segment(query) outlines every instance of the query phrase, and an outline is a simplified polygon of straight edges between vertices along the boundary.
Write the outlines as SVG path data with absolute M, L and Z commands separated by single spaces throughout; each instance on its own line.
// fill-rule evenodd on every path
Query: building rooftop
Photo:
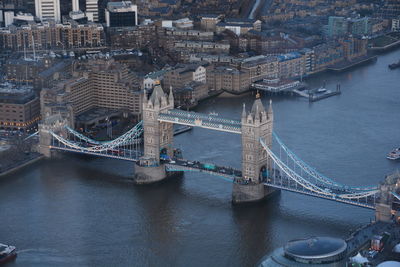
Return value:
M 288 242 L 284 247 L 284 251 L 286 256 L 292 257 L 298 259 L 317 259 L 330 257 L 339 254 L 347 250 L 347 245 L 345 241 L 341 239 L 337 238 L 327 237 L 312 237 L 310 238 L 293 240 Z
M 4 83 L 0 84 L 0 103 L 24 104 L 32 100 L 36 97 L 35 93 L 33 91 L 32 87 L 23 85 L 19 85 L 8 83 Z
M 285 61 L 301 57 L 301 54 L 298 52 L 291 52 L 286 54 L 280 55 L 277 56 L 279 61 Z
M 276 56 L 272 56 L 258 55 L 259 56 L 247 57 L 249 58 L 240 59 L 237 61 L 241 62 L 242 66 L 247 67 L 255 66 L 256 65 L 271 62 L 273 62 L 277 60 L 277 58 Z

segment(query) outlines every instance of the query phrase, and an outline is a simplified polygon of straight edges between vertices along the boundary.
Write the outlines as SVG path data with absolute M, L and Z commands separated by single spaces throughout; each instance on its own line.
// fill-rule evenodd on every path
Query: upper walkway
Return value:
M 185 125 L 210 129 L 220 131 L 241 134 L 241 121 L 237 120 L 227 119 L 221 118 L 217 116 L 185 111 L 181 110 L 173 109 L 159 114 L 158 120 L 162 122 L 167 122 L 177 124 Z

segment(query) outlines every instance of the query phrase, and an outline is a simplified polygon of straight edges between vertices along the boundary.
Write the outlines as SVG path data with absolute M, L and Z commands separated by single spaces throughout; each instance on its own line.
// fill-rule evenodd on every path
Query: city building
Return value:
M 342 45 L 336 42 L 330 42 L 313 47 L 314 55 L 314 73 L 317 72 L 325 70 L 328 66 L 332 65 L 344 60 L 344 53 Z
M 372 31 L 372 24 L 370 18 L 366 17 L 361 18 L 351 19 L 349 21 L 349 31 L 352 35 L 357 36 L 364 36 L 371 35 Z
M 206 31 L 210 31 L 215 32 L 216 30 L 216 26 L 221 20 L 223 16 L 222 15 L 208 14 L 209 15 L 205 15 L 201 16 L 200 21 L 200 26 L 202 30 Z
M 218 91 L 222 90 L 234 94 L 240 94 L 249 90 L 251 82 L 250 83 L 249 71 L 242 71 L 232 66 L 220 66 L 216 67 L 207 74 L 207 83 L 210 90 L 214 90 Z
M 328 33 L 327 33 L 329 37 L 342 36 L 346 35 L 348 31 L 348 21 L 346 18 L 342 17 L 330 16 L 328 19 Z
M 99 11 L 98 0 L 86 0 L 86 14 L 89 20 L 91 21 L 98 22 L 99 20 Z
M 300 239 L 289 241 L 285 246 L 274 251 L 271 256 L 262 261 L 259 265 L 261 267 L 277 267 L 281 266 L 292 267 L 312 266 L 331 267 L 338 267 L 347 266 L 347 244 L 343 239 L 328 237 L 312 237 L 305 239 Z
M 54 20 L 55 22 L 59 22 L 61 21 L 61 17 L 60 0 L 35 0 L 35 7 L 36 15 L 41 21 L 50 20 Z
M 179 106 L 184 109 L 187 108 L 191 108 L 197 105 L 200 100 L 204 99 L 209 96 L 209 92 L 207 84 L 200 82 L 193 81 L 181 88 L 177 88 L 173 90 L 174 94 L 174 102 L 177 107 L 179 107 Z
M 107 27 L 117 27 L 134 26 L 138 25 L 138 13 L 137 6 L 133 5 L 131 1 L 124 1 L 120 2 L 109 2 L 105 11 L 105 18 Z
M 153 23 L 149 23 L 145 24 L 141 24 L 137 26 L 133 27 L 127 27 L 109 28 L 107 33 L 110 40 L 111 47 L 118 49 L 124 48 L 135 49 L 140 49 L 150 44 L 152 45 L 156 44 L 158 40 L 157 36 L 156 25 Z
M 180 18 L 182 19 L 174 20 L 162 20 L 161 26 L 164 28 L 175 28 L 184 30 L 188 30 L 193 29 L 194 26 L 193 21 L 188 18 Z
M 220 33 L 226 30 L 229 30 L 233 32 L 237 35 L 240 36 L 238 35 L 244 34 L 250 31 L 250 30 L 261 31 L 261 22 L 260 20 L 250 19 L 241 19 L 231 18 L 227 18 L 222 22 L 220 22 L 216 24 L 216 33 Z
M 40 72 L 44 70 L 49 67 L 53 63 L 48 59 L 38 60 L 19 58 L 21 59 L 10 59 L 5 61 L 4 68 L 4 79 L 10 82 L 14 82 L 24 84 L 28 84 L 32 85 Z
M 22 24 L 26 24 L 32 22 L 34 22 L 34 16 L 32 14 L 28 13 L 24 13 L 18 12 L 13 18 L 13 23 L 18 25 Z
M 253 82 L 261 80 L 265 78 L 274 78 L 278 77 L 278 58 L 275 56 L 268 56 L 261 55 L 245 58 L 241 58 L 236 60 L 233 64 L 235 66 L 249 74 L 249 80 L 250 78 L 249 84 Z
M 80 11 L 80 5 L 79 0 L 72 0 L 72 11 L 76 12 L 79 11 Z
M 146 90 L 152 90 L 156 84 L 157 84 L 163 80 L 164 79 L 164 75 L 168 70 L 166 69 L 158 71 L 149 73 L 143 77 L 143 83 L 142 87 Z
M 392 23 L 391 28 L 392 31 L 400 31 L 400 15 L 399 17 L 392 19 Z
M 164 88 L 172 87 L 173 89 L 178 88 L 182 88 L 193 81 L 202 83 L 206 83 L 207 79 L 207 68 L 210 68 L 209 63 L 204 63 L 192 64 L 179 64 L 173 68 L 165 72 L 163 82 Z
M 13 25 L 14 16 L 14 12 L 12 11 L 7 11 L 5 12 L 4 13 L 4 23 L 5 27 L 7 27 L 11 25 L 12 23 Z
M 25 86 L 19 86 L 9 83 L 0 84 L 0 130 L 28 132 L 34 129 L 40 119 L 40 103 L 39 99 L 34 92 L 31 87 Z
M 168 38 L 172 40 L 175 39 L 179 38 L 179 40 L 183 40 L 202 41 L 212 41 L 214 38 L 214 32 L 208 31 L 201 31 L 189 29 L 188 29 L 167 28 L 166 28 L 164 32 L 165 38 Z
M 60 82 L 54 87 L 41 90 L 41 110 L 42 114 L 54 114 L 58 113 L 60 108 L 64 110 L 69 110 L 75 119 L 76 124 L 80 127 L 85 127 L 90 126 L 95 120 L 97 122 L 107 116 L 107 112 L 99 112 L 99 110 L 107 110 L 112 113 L 120 113 L 120 115 L 128 114 L 132 114 L 137 116 L 141 114 L 141 102 L 143 95 L 134 77 L 123 64 L 118 63 L 112 60 L 93 60 L 86 62 L 81 62 L 73 69 L 73 78 L 68 79 Z M 101 117 L 96 119 L 96 114 Z
M 172 49 L 174 50 L 178 50 L 196 52 L 201 52 L 220 53 L 228 53 L 230 48 L 230 47 L 229 43 L 223 42 L 220 43 L 216 42 L 191 41 L 183 41 L 177 40 L 173 42 L 173 46 Z
M 73 48 L 96 47 L 104 46 L 105 40 L 104 29 L 102 25 L 93 23 L 82 24 L 72 21 L 62 24 L 47 21 L 42 23 L 31 23 L 27 25 L 17 26 L 11 26 L 7 28 L 0 28 L 0 49 L 5 49 L 17 51 L 32 51 L 34 45 L 36 50 L 57 48 L 62 49 Z
M 304 65 L 304 60 L 302 55 L 298 52 L 293 52 L 289 53 L 277 56 L 279 64 L 278 63 L 279 68 L 278 75 L 279 78 L 291 78 L 300 77 L 304 76 L 305 72 Z

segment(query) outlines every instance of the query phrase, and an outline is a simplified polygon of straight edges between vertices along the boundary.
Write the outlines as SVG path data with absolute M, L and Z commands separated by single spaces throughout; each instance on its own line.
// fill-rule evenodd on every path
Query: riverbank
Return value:
M 12 164 L 5 166 L 1 166 L 0 171 L 0 176 L 4 176 L 11 173 L 23 168 L 40 160 L 44 158 L 45 157 L 41 154 L 36 152 L 32 152 L 23 159 Z
M 371 46 L 368 49 L 369 51 L 377 53 L 388 51 L 389 51 L 396 48 L 400 46 L 400 33 L 388 33 L 388 34 L 377 37 L 369 41 Z
M 331 66 L 327 68 L 327 71 L 340 72 L 345 71 L 357 66 L 370 62 L 378 60 L 376 55 L 367 55 L 354 59 L 356 60 L 348 61 L 344 61 L 337 64 Z
M 365 225 L 358 229 L 354 231 L 351 235 L 346 241 L 348 245 L 348 256 L 350 257 L 354 256 L 359 253 L 364 257 L 368 258 L 369 262 L 374 266 L 375 266 L 384 261 L 393 260 L 399 260 L 399 255 L 392 252 L 394 247 L 400 242 L 399 238 L 400 238 L 399 226 L 394 223 L 374 222 L 369 224 Z M 368 252 L 370 252 L 371 242 L 374 236 L 380 235 L 381 237 L 384 233 L 388 233 L 390 236 L 389 240 L 384 244 L 384 249 L 372 258 L 368 256 Z

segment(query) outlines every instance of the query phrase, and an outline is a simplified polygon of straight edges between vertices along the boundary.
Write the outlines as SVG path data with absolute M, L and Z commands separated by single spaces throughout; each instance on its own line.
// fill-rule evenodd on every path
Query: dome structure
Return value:
M 383 262 L 376 266 L 379 267 L 400 267 L 400 262 L 396 261 L 387 261 Z
M 285 246 L 277 249 L 270 255 L 263 258 L 258 266 L 263 267 L 273 267 L 281 266 L 290 267 L 314 266 L 327 267 L 344 267 L 348 259 L 347 256 L 347 243 L 342 239 L 330 237 L 311 237 L 311 238 L 291 240 Z

